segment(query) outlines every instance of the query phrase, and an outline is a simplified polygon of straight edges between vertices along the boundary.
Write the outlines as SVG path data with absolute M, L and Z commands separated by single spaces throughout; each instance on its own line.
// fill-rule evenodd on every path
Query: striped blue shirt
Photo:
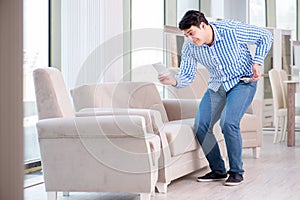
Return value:
M 214 32 L 214 40 L 211 46 L 204 44 L 200 46 L 197 46 L 187 39 L 183 46 L 180 67 L 180 72 L 175 77 L 177 84 L 175 87 L 184 87 L 192 83 L 197 71 L 197 63 L 200 63 L 208 69 L 210 77 L 208 84 L 208 88 L 217 91 L 221 84 L 227 92 L 238 83 L 243 76 L 252 76 L 252 67 L 253 63 L 257 63 L 263 66 L 263 61 L 271 47 L 273 38 L 271 32 L 263 28 L 231 20 L 223 20 L 221 21 L 209 22 Z M 248 44 L 256 45 L 255 55 L 252 57 L 248 48 Z

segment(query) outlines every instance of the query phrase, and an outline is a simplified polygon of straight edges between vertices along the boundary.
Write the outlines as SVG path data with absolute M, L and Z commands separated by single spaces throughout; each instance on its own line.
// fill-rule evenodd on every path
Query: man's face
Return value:
M 188 29 L 186 29 L 182 30 L 183 34 L 193 43 L 198 46 L 200 46 L 207 42 L 208 34 L 206 30 L 207 30 L 206 24 L 202 23 L 201 23 L 199 27 L 193 25 Z

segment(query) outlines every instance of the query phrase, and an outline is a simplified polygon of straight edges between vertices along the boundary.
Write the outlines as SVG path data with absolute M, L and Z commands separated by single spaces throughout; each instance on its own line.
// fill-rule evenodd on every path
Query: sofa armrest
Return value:
M 260 117 L 262 113 L 262 104 L 261 100 L 255 99 L 254 99 L 252 103 L 253 114 L 259 117 L 260 118 L 262 117 Z
M 261 100 L 257 99 L 254 99 L 246 111 L 247 114 L 253 114 L 259 116 L 261 115 L 262 105 Z
M 185 119 L 191 118 L 195 118 L 199 105 L 199 104 L 201 100 L 199 99 L 166 99 L 162 100 L 166 111 L 168 116 L 169 121 Z
M 76 113 L 76 117 L 100 116 L 107 116 L 114 115 L 112 116 L 127 115 L 135 115 L 144 117 L 146 125 L 146 130 L 149 132 L 153 132 L 153 130 L 156 134 L 163 126 L 163 122 L 160 114 L 159 111 L 148 109 L 144 109 L 124 108 L 85 108 Z

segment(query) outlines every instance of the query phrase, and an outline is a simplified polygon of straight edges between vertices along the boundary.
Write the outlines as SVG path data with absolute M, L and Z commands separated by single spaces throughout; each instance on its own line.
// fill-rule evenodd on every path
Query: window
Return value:
M 250 0 L 249 5 L 249 23 L 255 25 L 263 27 L 266 26 L 266 13 L 265 0 Z
M 146 0 L 132 0 L 131 27 L 132 40 L 131 47 L 131 56 L 132 67 L 131 69 L 132 81 L 144 81 L 157 82 L 157 74 L 151 64 L 159 62 L 164 62 L 163 47 L 163 38 L 164 16 L 164 1 L 158 0 L 154 0 L 150 1 Z
M 199 5 L 199 0 L 177 0 L 177 25 L 185 13 L 186 12 L 189 10 L 199 10 L 200 6 Z
M 282 29 L 289 29 L 295 31 L 296 31 L 296 0 L 276 0 L 276 27 Z
M 24 63 L 23 67 L 24 75 L 23 79 L 24 85 L 23 91 L 24 113 L 24 141 L 25 139 L 24 162 L 26 163 L 35 162 L 40 160 L 40 156 L 39 149 L 35 124 L 37 120 L 37 115 L 36 110 L 34 90 L 33 79 L 32 73 L 35 68 L 46 67 L 48 66 L 48 48 L 49 50 L 48 41 L 49 36 L 48 25 L 48 11 L 49 9 L 48 0 L 24 0 L 24 42 L 23 46 L 24 50 Z

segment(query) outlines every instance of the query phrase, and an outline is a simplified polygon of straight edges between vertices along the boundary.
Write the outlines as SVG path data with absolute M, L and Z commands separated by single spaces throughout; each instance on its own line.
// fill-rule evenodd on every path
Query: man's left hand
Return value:
M 256 63 L 254 63 L 252 67 L 253 77 L 249 80 L 252 82 L 258 81 L 259 80 L 261 76 L 260 65 Z

